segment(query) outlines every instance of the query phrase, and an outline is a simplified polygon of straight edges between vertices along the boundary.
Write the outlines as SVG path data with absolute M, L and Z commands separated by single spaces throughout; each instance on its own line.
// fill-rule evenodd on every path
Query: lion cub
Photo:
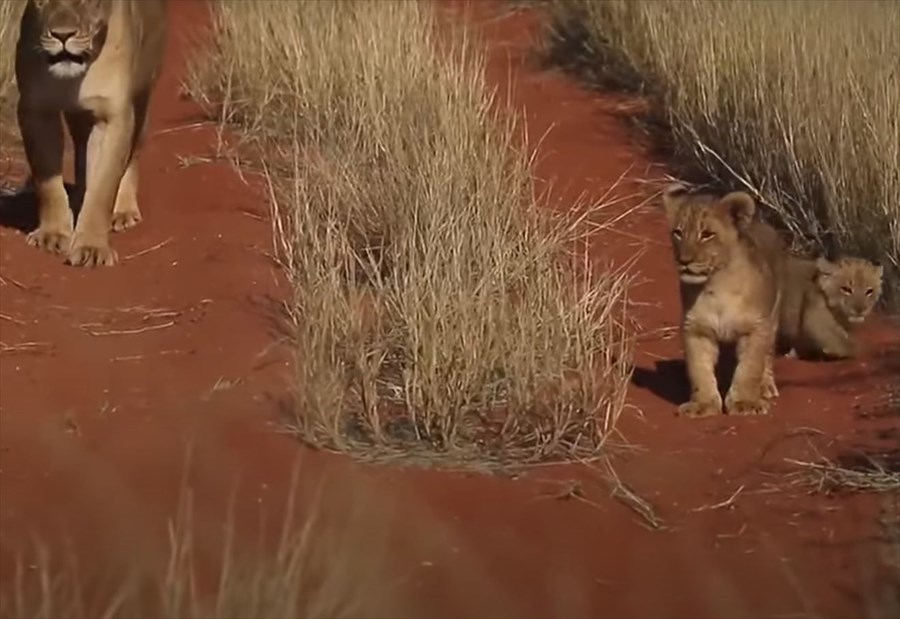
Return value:
M 821 257 L 815 260 L 789 257 L 787 263 L 786 284 L 779 331 L 779 344 L 790 356 L 838 358 L 848 358 L 857 355 L 857 346 L 852 337 L 853 329 L 864 321 L 880 298 L 882 291 L 883 266 L 862 258 L 842 257 L 833 262 Z
M 745 192 L 732 192 L 720 198 L 705 194 L 689 194 L 685 186 L 674 183 L 663 192 L 663 206 L 669 222 L 675 259 L 679 273 L 682 308 L 682 333 L 687 369 L 692 391 L 691 400 L 678 407 L 678 415 L 695 417 L 721 414 L 723 405 L 714 373 L 721 344 L 736 344 L 737 366 L 723 406 L 729 414 L 742 415 L 766 414 L 774 397 L 778 395 L 772 367 L 781 300 L 785 250 L 782 240 L 774 229 L 757 218 L 755 201 Z

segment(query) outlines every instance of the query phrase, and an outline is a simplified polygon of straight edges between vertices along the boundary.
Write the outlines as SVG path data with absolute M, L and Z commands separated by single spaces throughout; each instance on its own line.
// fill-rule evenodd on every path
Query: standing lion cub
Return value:
M 14 69 L 19 90 L 18 120 L 37 198 L 39 227 L 28 235 L 28 243 L 54 253 L 65 253 L 67 263 L 78 266 L 114 265 L 118 259 L 109 244 L 109 230 L 123 230 L 142 220 L 137 200 L 137 168 L 136 151 L 143 133 L 149 99 L 162 63 L 166 32 L 166 0 L 28 0 L 22 15 Z M 75 149 L 76 182 L 85 190 L 83 204 L 75 226 L 63 182 L 62 167 L 64 145 L 61 115 L 65 118 Z
M 882 291 L 883 266 L 861 258 L 843 257 L 833 262 L 821 257 L 816 260 L 790 257 L 787 263 L 787 275 L 779 331 L 780 346 L 801 357 L 849 358 L 856 355 L 857 346 L 852 337 L 852 330 L 864 321 L 880 298 Z
M 723 403 L 718 388 L 715 371 L 721 344 L 736 344 L 737 366 L 723 405 L 729 414 L 742 415 L 767 414 L 772 398 L 778 395 L 772 367 L 781 300 L 785 250 L 782 241 L 774 229 L 757 218 L 755 201 L 744 192 L 734 192 L 719 198 L 705 194 L 690 194 L 682 184 L 668 186 L 663 193 L 663 206 L 669 222 L 675 259 L 679 274 L 682 309 L 682 334 L 688 374 L 691 386 L 691 400 L 679 406 L 679 415 L 695 417 L 722 414 Z

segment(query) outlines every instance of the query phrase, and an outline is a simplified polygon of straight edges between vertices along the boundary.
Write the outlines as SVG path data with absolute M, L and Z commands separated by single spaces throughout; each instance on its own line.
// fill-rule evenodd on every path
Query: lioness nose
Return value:
M 50 35 L 55 38 L 64 43 L 70 38 L 76 34 L 76 29 L 70 28 L 54 28 L 50 30 Z

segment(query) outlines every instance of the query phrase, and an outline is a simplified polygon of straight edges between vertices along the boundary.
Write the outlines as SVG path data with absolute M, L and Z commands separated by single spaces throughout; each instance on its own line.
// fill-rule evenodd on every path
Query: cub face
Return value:
M 37 20 L 40 28 L 39 43 L 39 50 L 46 57 L 50 74 L 60 79 L 75 78 L 85 73 L 92 58 L 96 56 L 96 47 L 100 44 L 97 40 L 108 21 L 110 10 L 109 0 L 30 0 L 37 12 Z
M 817 271 L 816 282 L 830 310 L 850 324 L 861 324 L 871 312 L 882 294 L 883 266 L 861 258 L 843 257 L 833 262 L 821 257 L 816 260 Z
M 755 212 L 755 203 L 747 193 L 733 192 L 719 199 L 706 195 L 689 195 L 687 190 L 682 184 L 672 184 L 663 191 L 663 206 L 669 222 L 673 251 L 681 283 L 692 285 L 702 285 L 715 273 L 730 263 L 732 249 L 739 244 L 741 233 L 749 228 Z

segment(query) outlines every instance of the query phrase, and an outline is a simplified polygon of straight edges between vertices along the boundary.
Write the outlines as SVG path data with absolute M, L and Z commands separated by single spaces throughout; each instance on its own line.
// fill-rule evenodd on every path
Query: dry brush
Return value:
M 772 208 L 801 244 L 811 249 L 856 254 L 885 262 L 895 301 L 900 300 L 900 138 L 900 73 L 900 3 L 876 1 L 781 2 L 777 1 L 735 2 L 714 1 L 661 2 L 606 0 L 552 0 L 548 47 L 551 59 L 572 68 L 599 85 L 621 87 L 649 95 L 672 143 L 675 164 L 688 163 L 708 180 L 749 190 Z
M 430 4 L 403 2 L 288 3 L 223 1 L 217 5 L 214 50 L 196 63 L 188 89 L 224 122 L 236 127 L 263 166 L 270 186 L 279 255 L 294 291 L 290 306 L 296 344 L 295 413 L 290 425 L 305 441 L 358 455 L 448 457 L 456 461 L 528 461 L 593 455 L 605 444 L 622 407 L 630 370 L 631 341 L 623 323 L 627 274 L 594 270 L 574 252 L 600 207 L 555 216 L 537 204 L 531 184 L 529 158 L 519 146 L 513 120 L 495 105 L 483 78 L 484 57 L 462 35 L 438 20 Z

